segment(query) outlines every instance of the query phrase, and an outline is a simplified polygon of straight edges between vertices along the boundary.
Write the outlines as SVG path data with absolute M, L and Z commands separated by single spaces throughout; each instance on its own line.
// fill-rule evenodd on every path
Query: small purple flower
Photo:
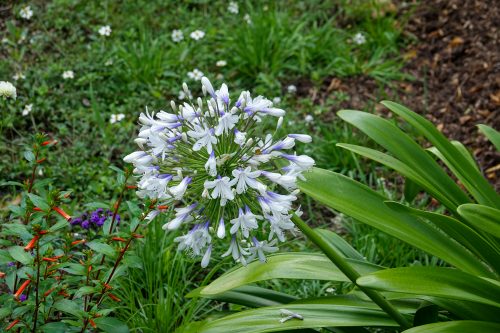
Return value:
M 10 267 L 16 266 L 15 265 L 15 263 L 13 262 L 8 262 L 7 266 Z
M 92 212 L 90 216 L 90 222 L 95 223 L 97 223 L 100 218 L 99 214 L 96 212 Z
M 80 217 L 76 217 L 78 218 L 71 219 L 70 224 L 73 225 L 77 225 L 81 224 L 82 220 L 82 218 Z
M 90 225 L 90 222 L 88 220 L 84 220 L 81 224 L 81 227 L 85 229 L 89 229 Z
M 100 227 L 103 226 L 106 220 L 106 217 L 100 217 L 98 221 L 97 220 L 96 225 Z
M 19 301 L 22 302 L 26 301 L 28 297 L 24 294 L 21 294 L 19 298 Z

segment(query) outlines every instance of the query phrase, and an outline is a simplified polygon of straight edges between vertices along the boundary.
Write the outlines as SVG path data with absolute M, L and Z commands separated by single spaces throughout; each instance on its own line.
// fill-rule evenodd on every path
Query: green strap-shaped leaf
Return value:
M 335 304 L 333 299 L 332 303 L 322 302 L 318 304 L 308 302 L 304 304 L 298 303 L 248 310 L 227 316 L 223 318 L 196 324 L 189 328 L 182 330 L 183 333 L 219 333 L 223 332 L 240 333 L 260 333 L 282 331 L 305 328 L 336 327 L 363 326 L 384 326 L 389 327 L 398 326 L 398 324 L 388 317 L 385 313 L 378 309 L 374 309 L 363 306 L 348 306 Z M 284 309 L 301 316 L 303 320 L 294 318 L 281 322 L 279 321 L 287 316 L 280 313 Z
M 407 178 L 410 179 L 424 189 L 444 205 L 454 211 L 457 207 L 455 202 L 449 198 L 448 194 L 434 182 L 424 176 L 412 167 L 389 155 L 378 151 L 377 150 L 360 146 L 348 144 L 337 144 L 337 146 L 344 148 L 378 162 L 391 168 Z
M 444 322 L 429 324 L 412 328 L 404 331 L 403 333 L 479 333 L 477 332 L 486 333 L 496 333 L 500 332 L 500 324 L 496 323 L 480 321 L 453 321 L 449 322 Z
M 454 203 L 451 208 L 446 202 L 443 202 L 450 210 L 455 211 L 458 205 L 470 202 L 467 196 L 428 153 L 406 134 L 397 127 L 388 121 L 378 116 L 364 112 L 348 110 L 343 110 L 338 112 L 339 117 L 356 127 L 366 134 L 390 152 L 396 158 L 407 165 L 412 167 L 421 177 L 426 179 L 430 183 L 434 183 L 441 193 L 445 193 L 450 201 Z
M 267 263 L 263 263 L 259 261 L 255 261 L 245 266 L 239 267 L 224 274 L 204 288 L 200 293 L 201 296 L 215 295 L 235 288 L 244 285 L 260 281 L 277 278 L 290 279 L 303 279 L 326 280 L 340 281 L 349 282 L 350 280 L 323 254 L 305 253 L 284 253 L 267 256 Z M 363 274 L 381 269 L 382 267 L 365 262 L 352 259 L 345 259 L 361 274 Z
M 406 267 L 378 271 L 358 278 L 357 283 L 362 286 L 381 290 L 431 296 L 475 302 L 496 306 L 500 309 L 500 285 L 490 280 L 483 279 L 460 271 L 452 268 L 436 267 Z
M 466 204 L 459 206 L 458 213 L 474 226 L 495 236 L 500 238 L 500 210 L 490 207 L 477 204 Z M 500 257 L 496 259 L 500 262 Z
M 300 181 L 298 184 L 301 191 L 315 199 L 334 209 L 385 232 L 397 238 L 436 256 L 457 267 L 474 274 L 488 276 L 492 273 L 472 254 L 462 246 L 432 225 L 423 222 L 414 216 L 397 212 L 389 208 L 385 203 L 387 198 L 364 185 L 340 174 L 317 168 L 304 174 L 306 181 Z
M 340 236 L 333 232 L 329 230 L 316 228 L 315 230 L 318 235 L 326 241 L 332 245 L 340 251 L 345 257 L 362 261 L 366 261 L 366 259 L 348 243 Z
M 205 296 L 208 298 L 222 302 L 244 305 L 250 307 L 255 307 L 272 306 L 282 304 L 286 304 L 297 300 L 297 297 L 260 287 L 254 286 L 246 286 L 248 285 L 239 287 L 233 289 L 219 294 Z M 195 297 L 200 296 L 200 292 L 204 289 L 200 287 L 189 293 L 186 297 Z
M 498 151 L 500 151 L 500 132 L 499 132 L 492 128 L 486 125 L 480 124 L 481 125 L 477 125 L 480 131 L 493 143 L 497 150 Z
M 428 120 L 405 107 L 396 103 L 388 101 L 383 101 L 382 104 L 404 119 L 430 141 L 443 155 L 453 168 L 456 176 L 478 202 L 489 206 L 500 207 L 500 197 L 477 169 L 471 166 L 469 162 L 457 148 Z
M 472 156 L 467 149 L 461 142 L 457 141 L 451 141 L 451 142 L 457 149 L 457 151 L 461 153 L 464 158 L 464 160 L 468 161 L 471 167 L 476 169 L 479 173 L 480 170 L 477 164 Z M 449 161 L 447 161 L 443 154 L 435 147 L 431 147 L 427 149 L 427 150 L 434 154 L 436 156 L 446 164 L 451 170 L 453 167 Z
M 390 201 L 385 204 L 390 208 L 396 211 L 403 212 L 425 219 L 433 224 L 440 229 L 450 237 L 465 247 L 476 255 L 479 259 L 486 261 L 493 271 L 496 271 L 497 273 L 490 272 L 487 276 L 495 278 L 499 276 L 500 268 L 500 252 L 497 246 L 494 245 L 475 230 L 462 222 L 452 217 L 436 213 L 416 209 L 394 202 Z

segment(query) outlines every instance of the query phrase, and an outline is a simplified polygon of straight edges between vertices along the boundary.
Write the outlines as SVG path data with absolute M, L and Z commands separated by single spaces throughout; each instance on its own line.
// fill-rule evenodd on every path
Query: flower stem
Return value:
M 361 290 L 375 303 L 400 325 L 402 328 L 406 329 L 411 327 L 411 325 L 405 317 L 388 301 L 377 291 L 367 288 L 358 285 L 356 281 L 361 275 L 346 261 L 344 256 L 339 253 L 337 249 L 329 244 L 323 239 L 301 219 L 295 215 L 291 218 L 294 223 L 314 244 L 320 248 L 323 252 L 342 272 L 354 284 Z
M 37 271 L 36 278 L 35 291 L 36 295 L 35 302 L 35 310 L 33 322 L 33 328 L 32 332 L 36 332 L 39 308 L 40 304 L 39 297 L 39 290 L 40 284 L 39 286 L 40 278 L 40 267 L 41 263 L 40 258 L 40 250 L 39 241 L 37 241 L 36 250 L 36 259 Z

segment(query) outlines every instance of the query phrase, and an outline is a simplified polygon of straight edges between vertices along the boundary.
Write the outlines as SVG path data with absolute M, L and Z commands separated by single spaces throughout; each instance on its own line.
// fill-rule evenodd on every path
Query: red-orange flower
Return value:
M 6 330 L 9 330 L 17 324 L 17 323 L 21 320 L 17 319 L 15 320 L 10 324 L 7 326 Z
M 19 288 L 14 295 L 15 298 L 18 299 L 20 295 L 21 295 L 31 282 L 31 280 L 26 280 Z
M 40 237 L 39 235 L 35 235 L 31 241 L 30 239 L 30 241 L 24 248 L 25 251 L 29 251 L 33 249 L 35 247 L 36 243 Z
M 59 142 L 56 140 L 48 140 L 46 141 L 45 141 L 40 145 L 45 146 L 53 144 L 57 144 Z
M 121 302 L 121 299 L 120 299 L 116 296 L 110 293 L 107 295 L 113 300 L 116 302 Z
M 65 212 L 65 211 L 58 207 L 53 207 L 54 212 L 55 211 L 59 214 L 64 218 L 69 221 L 71 218 L 72 217 Z
M 121 237 L 112 237 L 112 239 L 113 241 L 126 242 L 127 240 Z
M 80 239 L 82 240 L 77 240 L 72 242 L 71 245 L 75 246 L 76 245 L 83 243 L 87 242 L 86 241 L 85 239 Z

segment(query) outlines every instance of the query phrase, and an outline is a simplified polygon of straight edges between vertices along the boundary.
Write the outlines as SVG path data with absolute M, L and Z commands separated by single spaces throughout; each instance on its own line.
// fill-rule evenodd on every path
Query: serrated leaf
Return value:
M 127 325 L 123 322 L 115 318 L 111 317 L 99 317 L 101 318 L 96 318 L 94 321 L 99 329 L 100 329 L 107 333 L 129 333 L 129 329 Z
M 84 244 L 96 252 L 99 253 L 103 254 L 107 256 L 111 256 L 111 257 L 115 255 L 116 251 L 113 247 L 107 244 L 98 242 L 96 241 L 91 241 L 93 242 L 86 243 Z
M 54 303 L 53 307 L 58 310 L 72 315 L 81 319 L 83 318 L 84 311 L 80 309 L 79 305 L 76 302 L 65 299 L 63 299 Z
M 17 261 L 21 262 L 22 264 L 27 265 L 31 264 L 33 262 L 33 258 L 29 252 L 24 251 L 24 248 L 21 246 L 13 246 L 8 249 L 9 254 Z
M 30 162 L 33 162 L 35 158 L 35 156 L 32 151 L 25 151 L 24 154 L 23 153 L 25 159 Z
M 62 322 L 51 322 L 40 326 L 40 330 L 45 333 L 66 333 L 68 330 L 68 326 L 66 323 Z
M 80 288 L 79 288 L 74 295 L 74 298 L 79 298 L 83 296 L 91 294 L 97 292 L 99 289 L 95 287 L 89 286 L 84 286 Z
M 46 212 L 47 212 L 50 210 L 50 206 L 48 204 L 46 200 L 39 196 L 32 193 L 29 193 L 27 194 L 34 206 L 39 208 Z

